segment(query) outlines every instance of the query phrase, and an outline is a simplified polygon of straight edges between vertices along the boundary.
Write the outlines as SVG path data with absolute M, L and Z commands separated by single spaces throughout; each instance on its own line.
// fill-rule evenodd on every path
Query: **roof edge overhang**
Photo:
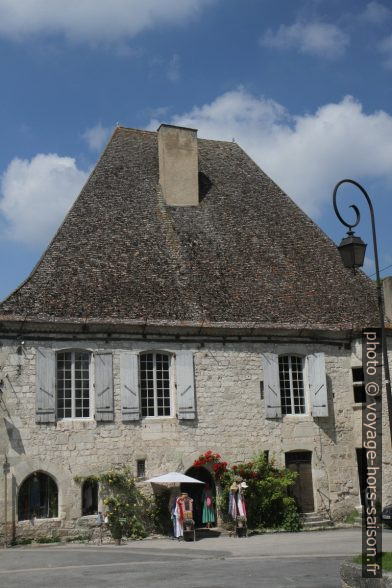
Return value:
M 347 323 L 338 325 L 320 324 L 295 324 L 271 322 L 218 322 L 196 321 L 173 321 L 109 319 L 53 318 L 49 319 L 27 319 L 23 317 L 0 315 L 0 337 L 22 337 L 39 335 L 52 336 L 81 336 L 85 338 L 97 338 L 110 336 L 131 337 L 140 339 L 167 336 L 172 338 L 193 337 L 231 338 L 235 339 L 250 338 L 281 338 L 285 337 L 302 339 L 349 340 L 360 335 L 362 330 L 366 325 Z M 386 328 L 392 331 L 392 324 L 387 324 Z

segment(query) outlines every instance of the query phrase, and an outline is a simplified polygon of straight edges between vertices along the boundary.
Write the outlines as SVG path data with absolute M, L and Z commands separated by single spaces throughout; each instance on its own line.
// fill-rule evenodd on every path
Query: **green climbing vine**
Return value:
M 120 541 L 122 537 L 134 539 L 142 539 L 155 530 L 156 505 L 154 500 L 144 495 L 137 487 L 133 476 L 129 468 L 124 467 L 120 469 L 111 469 L 101 474 L 84 477 L 78 476 L 74 478 L 75 482 L 82 484 L 87 481 L 100 483 L 100 491 L 103 498 L 104 510 L 108 520 L 108 526 L 113 538 Z

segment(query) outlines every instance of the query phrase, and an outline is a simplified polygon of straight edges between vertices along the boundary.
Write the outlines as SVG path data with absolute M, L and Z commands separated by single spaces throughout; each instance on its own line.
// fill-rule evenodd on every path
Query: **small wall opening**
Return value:
M 86 516 L 96 514 L 98 513 L 98 488 L 99 490 L 98 482 L 91 480 L 86 480 L 82 487 L 82 516 Z

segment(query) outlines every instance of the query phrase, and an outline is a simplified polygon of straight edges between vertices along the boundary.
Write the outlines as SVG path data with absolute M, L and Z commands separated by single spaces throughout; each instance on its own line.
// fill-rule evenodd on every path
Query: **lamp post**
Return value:
M 10 465 L 8 461 L 6 454 L 5 459 L 3 464 L 4 484 L 4 548 L 7 548 L 8 539 L 7 538 L 7 510 L 8 502 L 7 498 L 8 480 L 8 475 L 10 471 Z
M 390 429 L 391 439 L 392 441 L 392 398 L 387 346 L 384 313 L 384 305 L 379 267 L 377 242 L 374 212 L 373 206 L 369 196 L 364 188 L 357 182 L 351 179 L 344 179 L 336 184 L 333 193 L 333 204 L 336 215 L 342 224 L 348 227 L 347 236 L 341 242 L 338 248 L 345 266 L 354 270 L 363 266 L 365 255 L 366 245 L 360 237 L 354 235 L 354 231 L 352 229 L 358 225 L 360 221 L 360 212 L 356 205 L 350 205 L 356 215 L 355 223 L 347 223 L 341 216 L 337 207 L 336 200 L 337 191 L 342 184 L 347 183 L 351 184 L 358 188 L 365 197 L 370 211 L 375 263 L 377 288 L 377 296 L 380 326 L 381 330 L 383 361 Z

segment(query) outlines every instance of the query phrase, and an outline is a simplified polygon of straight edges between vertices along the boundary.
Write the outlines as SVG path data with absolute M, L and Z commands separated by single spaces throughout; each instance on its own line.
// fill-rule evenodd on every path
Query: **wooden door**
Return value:
M 291 490 L 291 494 L 294 498 L 300 510 L 305 513 L 314 512 L 314 505 L 313 484 L 312 475 L 311 452 L 294 452 L 286 454 L 286 466 L 292 471 L 297 472 L 298 476 L 296 481 Z

